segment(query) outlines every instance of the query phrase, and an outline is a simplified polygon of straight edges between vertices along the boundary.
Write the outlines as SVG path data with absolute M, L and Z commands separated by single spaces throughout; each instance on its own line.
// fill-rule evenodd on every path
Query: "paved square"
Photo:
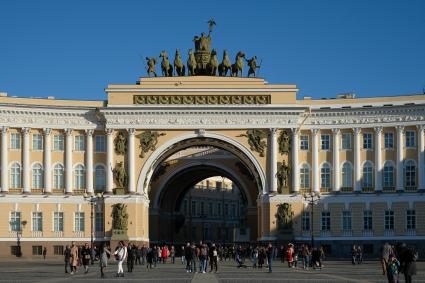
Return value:
M 147 270 L 145 266 L 135 266 L 134 273 L 125 273 L 125 278 L 115 278 L 116 263 L 111 261 L 107 269 L 106 278 L 100 278 L 98 263 L 90 267 L 89 273 L 85 275 L 82 268 L 74 275 L 65 274 L 62 261 L 49 259 L 45 261 L 38 259 L 29 260 L 21 259 L 12 259 L 8 260 L 2 259 L 0 263 L 0 282 L 115 282 L 176 282 L 180 283 L 187 282 L 200 282 L 204 283 L 221 282 L 294 282 L 387 282 L 385 277 L 381 274 L 381 269 L 379 263 L 375 261 L 354 266 L 348 261 L 335 261 L 325 262 L 325 267 L 321 270 L 309 270 L 291 269 L 277 261 L 274 264 L 273 273 L 267 273 L 267 269 L 237 268 L 234 262 L 219 263 L 219 273 L 194 274 L 185 272 L 183 265 L 179 262 L 175 264 L 158 264 L 157 269 Z M 414 278 L 414 282 L 425 282 L 425 263 L 419 262 L 418 267 L 419 273 Z M 405 282 L 400 275 L 400 283 Z

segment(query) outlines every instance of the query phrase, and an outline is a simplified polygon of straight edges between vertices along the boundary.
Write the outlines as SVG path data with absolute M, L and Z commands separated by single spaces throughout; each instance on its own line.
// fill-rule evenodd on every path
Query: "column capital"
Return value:
M 8 131 L 9 127 L 3 126 L 1 130 L 2 132 L 2 134 L 6 134 Z
M 340 129 L 338 128 L 334 128 L 333 127 L 332 132 L 334 135 L 338 135 L 340 133 Z
M 92 136 L 94 132 L 94 129 L 86 129 L 85 132 L 87 136 Z
M 313 135 L 317 135 L 317 134 L 319 131 L 319 129 L 315 128 L 311 129 L 312 136 Z
M 73 129 L 70 128 L 66 128 L 68 129 L 65 129 L 65 133 L 67 136 L 71 136 L 72 134 Z
M 27 127 L 25 127 L 21 129 L 21 132 L 25 135 L 23 136 L 28 135 L 29 135 L 29 134 L 31 130 L 31 128 Z
M 277 130 L 277 128 L 271 128 L 269 129 L 270 133 L 271 134 L 276 134 Z
M 291 128 L 291 130 L 293 135 L 298 135 L 300 133 L 300 129 L 298 128 Z
M 421 124 L 416 126 L 418 127 L 417 128 L 419 132 L 420 132 L 424 131 L 425 127 L 425 125 Z
M 49 135 L 51 134 L 52 129 L 50 128 L 44 128 L 43 130 L 44 134 L 48 136 Z
M 134 135 L 135 133 L 135 129 L 133 128 L 129 128 L 128 131 L 129 135 Z
M 383 127 L 382 126 L 378 126 L 374 128 L 375 132 L 375 133 L 380 134 L 382 133 Z
M 105 129 L 106 136 L 107 135 L 112 135 L 113 131 L 113 129 L 109 128 Z
M 404 131 L 404 126 L 399 125 L 397 126 L 396 127 L 397 132 L 402 133 L 403 135 Z
M 355 135 L 359 135 L 361 131 L 361 128 L 357 127 L 353 128 L 353 131 Z

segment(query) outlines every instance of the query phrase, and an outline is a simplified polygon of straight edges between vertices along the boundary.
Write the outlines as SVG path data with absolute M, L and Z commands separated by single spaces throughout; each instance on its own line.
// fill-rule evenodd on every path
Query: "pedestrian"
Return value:
M 135 246 L 130 243 L 128 243 L 127 248 L 127 266 L 128 272 L 132 272 L 133 271 L 136 254 Z
M 360 245 L 358 246 L 357 247 L 356 252 L 356 256 L 357 264 L 361 264 L 363 259 L 363 255 L 362 250 Z
M 100 265 L 101 277 L 104 278 L 105 276 L 105 272 L 104 274 L 105 269 L 107 266 L 108 260 L 110 256 L 110 252 L 108 248 L 103 244 L 102 243 L 100 250 L 100 256 L 99 254 L 100 261 Z
M 301 254 L 303 262 L 303 269 L 309 270 L 309 249 L 307 245 L 302 245 L 301 252 Z
M 216 273 L 218 270 L 218 251 L 216 246 L 214 245 L 216 244 L 212 244 L 210 251 L 210 272 L 212 272 L 214 268 Z
M 82 262 L 85 272 L 85 274 L 87 274 L 91 258 L 91 253 L 88 242 L 87 244 L 86 242 L 84 246 L 81 250 L 81 254 Z
M 75 242 L 72 242 L 71 253 L 70 261 L 71 263 L 71 275 L 75 274 L 77 272 L 77 268 L 79 261 L 79 250 L 78 248 L 75 244 Z
M 386 268 L 388 263 L 389 257 L 389 255 L 394 253 L 394 252 L 391 246 L 387 241 L 382 247 L 381 250 L 381 266 L 382 264 L 383 275 L 387 274 L 386 273 Z
M 259 255 L 258 251 L 258 247 L 257 246 L 254 250 L 253 248 L 251 259 L 252 257 L 252 260 L 253 268 L 257 268 L 258 257 Z
M 114 253 L 115 258 L 118 262 L 118 268 L 117 272 L 116 277 L 124 277 L 123 266 L 122 268 L 123 263 L 127 256 L 127 249 L 123 241 L 120 241 L 118 247 Z
M 287 258 L 288 266 L 289 268 L 293 268 L 294 255 L 294 251 L 293 246 L 290 242 L 290 244 L 288 244 L 287 249 Z
M 356 264 L 357 256 L 357 249 L 355 245 L 353 245 L 351 253 L 352 259 L 352 264 L 354 265 Z
M 175 249 L 173 245 L 172 244 L 170 251 L 171 262 L 174 264 L 175 262 Z
M 98 257 L 97 250 L 96 246 L 92 246 L 91 251 L 91 265 L 93 265 L 95 260 L 96 260 L 97 255 Z
M 272 271 L 272 265 L 273 253 L 272 255 L 273 251 L 273 247 L 271 243 L 270 242 L 266 251 L 268 263 L 268 267 L 269 271 L 267 272 L 271 273 Z
M 181 256 L 182 254 L 181 258 L 181 262 L 183 265 L 186 264 L 185 253 L 185 248 L 183 245 L 181 248 Z
M 67 245 L 64 251 L 64 255 L 65 269 L 65 273 L 69 273 L 68 270 L 68 268 L 70 268 L 72 273 L 72 268 L 70 264 L 71 254 L 71 250 L 69 246 Z
M 47 253 L 47 249 L 48 248 L 44 247 L 43 251 L 43 255 L 44 261 L 46 258 Z
M 195 273 L 197 273 L 196 266 L 196 262 L 198 258 L 199 253 L 197 248 L 194 243 L 192 243 L 191 250 L 192 254 L 191 261 L 191 271 Z
M 140 264 L 145 265 L 145 261 L 147 254 L 148 249 L 147 249 L 144 244 L 141 249 L 141 259 L 142 263 Z
M 404 274 L 405 282 L 406 283 L 411 283 L 412 281 L 412 275 L 416 275 L 417 271 L 416 262 L 417 258 L 417 254 L 412 248 L 408 248 L 404 242 L 401 247 L 401 249 L 399 259 L 401 266 L 400 271 Z
M 165 264 L 167 260 L 169 253 L 168 247 L 165 245 L 162 250 L 161 253 L 162 258 L 163 262 L 163 264 Z
M 397 259 L 394 254 L 390 254 L 389 257 L 386 269 L 387 273 L 387 275 L 388 283 L 394 283 L 398 282 L 398 272 L 400 267 L 400 263 Z
M 192 272 L 191 268 L 192 254 L 192 246 L 191 248 L 190 243 L 187 243 L 185 248 L 184 251 L 184 255 L 186 263 L 186 272 Z
M 281 261 L 281 263 L 284 263 L 286 254 L 286 251 L 283 245 L 280 246 L 279 254 Z
M 200 262 L 200 273 L 205 273 L 206 271 L 207 259 L 208 255 L 207 252 L 207 248 L 205 244 L 204 244 L 201 246 L 199 258 Z
M 154 255 L 154 251 L 152 247 L 150 247 L 146 249 L 146 257 L 147 265 L 146 263 L 147 269 L 152 269 Z
M 265 252 L 264 247 L 261 247 L 259 251 L 258 260 L 258 267 L 261 268 L 262 268 L 265 262 L 265 258 L 266 256 Z
M 141 248 L 138 247 L 140 246 L 136 246 L 136 249 L 135 247 L 136 252 L 135 265 L 141 265 Z

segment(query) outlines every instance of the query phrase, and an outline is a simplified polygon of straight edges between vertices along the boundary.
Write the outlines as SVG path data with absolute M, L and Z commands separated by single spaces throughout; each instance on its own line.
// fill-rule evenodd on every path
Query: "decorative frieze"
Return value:
M 134 95 L 133 98 L 133 104 L 160 105 L 241 105 L 245 104 L 252 105 L 258 104 L 262 105 L 267 104 L 271 104 L 271 95 Z

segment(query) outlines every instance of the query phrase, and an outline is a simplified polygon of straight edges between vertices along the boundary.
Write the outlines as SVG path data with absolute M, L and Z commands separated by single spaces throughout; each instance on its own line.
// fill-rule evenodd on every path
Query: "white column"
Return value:
M 51 177 L 51 139 L 50 135 L 51 133 L 51 129 L 49 128 L 45 128 L 44 131 L 44 167 L 44 193 L 49 194 L 51 193 L 52 186 Z
M 339 160 L 340 140 L 340 129 L 336 128 L 332 130 L 333 134 L 333 191 L 336 192 L 340 191 L 340 164 Z
M 269 177 L 269 193 L 276 193 L 277 191 L 277 176 L 276 178 L 277 170 L 277 134 L 276 136 L 277 129 L 273 128 L 271 130 L 270 128 L 269 141 L 269 168 L 270 172 Z
M 29 128 L 24 128 L 22 129 L 23 139 L 23 170 L 22 174 L 23 178 L 23 193 L 29 193 L 31 192 L 30 183 L 30 177 L 31 173 L 30 164 L 30 135 L 31 129 Z
M 7 192 L 9 191 L 8 184 L 9 177 L 8 170 L 8 128 L 6 127 L 2 127 L 1 148 L 1 191 L 3 192 Z
M 418 128 L 418 183 L 419 185 L 418 190 L 422 190 L 421 191 L 425 190 L 425 168 L 424 161 L 425 163 L 425 158 L 424 153 L 425 155 L 424 148 L 425 144 L 424 135 L 424 125 L 420 125 L 416 128 Z
M 375 146 L 374 150 L 375 156 L 375 191 L 380 192 L 382 191 L 382 162 L 382 127 L 376 127 L 375 130 Z
M 312 170 L 313 188 L 313 192 L 317 192 L 318 193 L 320 192 L 319 175 L 319 165 L 318 150 L 319 146 L 318 139 L 318 129 L 313 129 L 311 130 L 312 136 Z
M 292 144 L 291 148 L 292 152 L 292 190 L 295 194 L 299 192 L 299 175 L 298 160 L 299 140 L 299 129 L 297 128 L 293 128 L 292 131 Z
M 360 154 L 361 142 L 360 132 L 361 132 L 360 128 L 354 128 L 354 191 L 359 192 L 361 191 L 361 158 Z
M 66 180 L 65 189 L 65 193 L 68 194 L 72 194 L 73 190 L 72 185 L 73 167 L 72 158 L 73 146 L 73 142 L 72 129 L 66 129 L 65 134 L 66 134 L 65 155 L 65 178 L 66 176 L 65 182 Z
M 135 184 L 135 129 L 128 129 L 128 135 L 129 133 L 128 140 L 128 192 L 133 195 L 136 191 Z
M 404 127 L 402 126 L 398 126 L 396 127 L 397 131 L 397 148 L 396 165 L 397 169 L 396 187 L 396 191 L 403 191 L 404 189 L 404 180 L 403 176 L 404 170 L 403 166 L 404 150 L 404 145 L 403 141 L 404 135 Z
M 92 194 L 94 193 L 93 182 L 93 134 L 94 130 L 93 129 L 89 129 L 85 131 L 86 133 L 86 166 L 85 164 L 86 170 L 86 190 L 87 194 Z
M 113 192 L 113 184 L 114 186 L 113 179 L 113 130 L 111 129 L 107 129 L 106 132 L 106 137 L 107 142 L 106 143 L 107 147 L 106 158 L 106 168 L 107 166 L 106 173 L 106 189 L 105 193 L 109 194 Z

